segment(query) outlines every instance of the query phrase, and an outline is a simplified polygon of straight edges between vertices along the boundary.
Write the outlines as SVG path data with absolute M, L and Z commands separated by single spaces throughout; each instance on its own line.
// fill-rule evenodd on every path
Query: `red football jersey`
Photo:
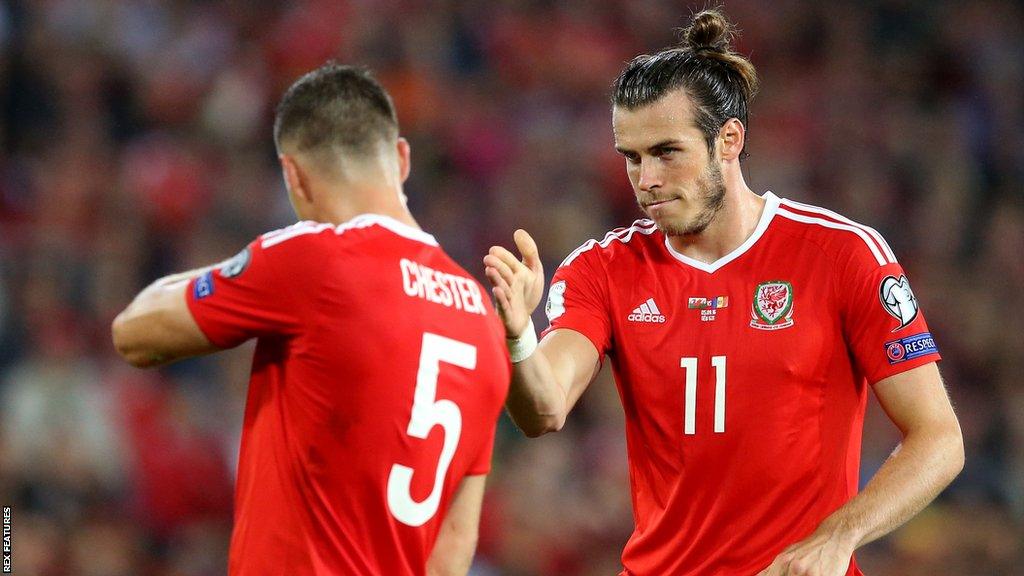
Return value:
M 227 348 L 258 337 L 247 399 L 237 480 L 235 522 L 230 551 L 229 573 L 233 576 L 423 575 L 448 504 L 464 476 L 488 473 L 496 424 L 511 378 L 503 327 L 482 287 L 442 251 L 432 236 L 387 217 L 364 214 L 340 226 L 305 222 L 261 236 L 225 265 L 190 282 L 187 304 L 201 329 L 216 346 Z
M 734 251 L 709 265 L 675 252 L 651 220 L 642 220 L 585 244 L 568 256 L 555 274 L 546 306 L 552 329 L 572 329 L 589 338 L 600 353 L 610 358 L 625 414 L 635 529 L 623 552 L 624 574 L 640 576 L 751 576 L 766 567 L 783 548 L 809 535 L 823 519 L 856 494 L 867 386 L 897 373 L 940 359 L 902 269 L 879 233 L 823 209 L 787 201 L 767 192 L 764 212 L 752 236 Z M 847 574 L 861 574 L 853 561 Z

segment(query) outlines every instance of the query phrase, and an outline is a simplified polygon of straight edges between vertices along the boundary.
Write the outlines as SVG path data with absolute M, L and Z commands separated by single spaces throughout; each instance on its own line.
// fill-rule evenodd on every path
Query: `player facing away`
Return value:
M 142 291 L 112 325 L 115 347 L 133 365 L 145 367 L 232 347 L 254 337 L 257 341 L 244 420 L 236 493 L 235 523 L 230 548 L 230 576 L 442 575 L 467 573 L 475 547 L 484 481 L 489 468 L 496 423 L 508 390 L 510 371 L 503 327 L 481 285 L 444 253 L 434 238 L 420 229 L 407 208 L 401 187 L 410 170 L 410 148 L 399 132 L 391 98 L 366 71 L 330 63 L 302 77 L 289 88 L 278 107 L 274 135 L 289 197 L 301 223 L 259 236 L 238 255 L 222 264 L 161 279 Z
M 542 297 L 544 278 L 536 244 L 524 230 L 514 234 L 522 262 L 504 247 L 492 247 L 483 263 L 511 342 L 513 381 L 506 407 L 529 437 L 557 430 L 608 356 L 625 413 L 635 529 L 623 552 L 624 575 L 647 576 L 859 575 L 853 551 L 899 526 L 929 503 L 961 470 L 964 456 L 960 429 L 936 367 L 939 354 L 902 269 L 878 232 L 826 210 L 750 191 L 740 171 L 749 102 L 757 87 L 752 64 L 730 50 L 730 26 L 719 11 L 696 14 L 681 46 L 633 59 L 614 83 L 613 133 L 639 205 L 648 218 L 586 243 L 567 256 L 553 276 L 546 309 L 550 323 L 538 347 L 530 316 Z M 902 433 L 902 442 L 862 492 L 857 495 L 861 432 L 869 389 Z

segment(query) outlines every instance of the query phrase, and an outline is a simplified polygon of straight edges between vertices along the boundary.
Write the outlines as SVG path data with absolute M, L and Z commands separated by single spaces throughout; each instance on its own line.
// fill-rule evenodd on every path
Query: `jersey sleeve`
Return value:
M 556 329 L 570 329 L 582 334 L 592 342 L 602 359 L 611 347 L 611 328 L 608 309 L 609 302 L 607 284 L 607 275 L 604 267 L 594 251 L 587 251 L 564 263 L 556 270 L 549 289 L 545 310 L 549 321 L 549 327 L 543 331 L 542 337 Z
M 858 370 L 872 384 L 894 375 L 940 359 L 937 347 L 903 269 L 879 235 L 879 251 L 868 250 L 864 243 L 850 247 L 837 265 L 836 291 L 840 304 L 844 335 L 851 355 Z
M 199 327 L 213 344 L 222 348 L 233 347 L 251 338 L 276 335 L 287 336 L 297 333 L 301 324 L 305 299 L 296 296 L 297 288 L 308 282 L 304 268 L 312 255 L 308 241 L 298 237 L 286 243 L 271 246 L 260 236 L 237 255 L 214 269 L 192 280 L 186 291 L 188 307 Z

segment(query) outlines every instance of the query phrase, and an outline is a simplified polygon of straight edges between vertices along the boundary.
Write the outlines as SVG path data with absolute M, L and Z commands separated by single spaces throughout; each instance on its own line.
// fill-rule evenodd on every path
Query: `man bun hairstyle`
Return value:
M 705 49 L 716 52 L 727 52 L 730 44 L 735 35 L 735 28 L 725 17 L 722 13 L 716 10 L 706 10 L 694 15 L 690 26 L 682 30 L 683 42 L 695 50 Z
M 397 116 L 390 96 L 368 71 L 362 68 L 339 64 L 332 61 L 300 77 L 285 93 L 277 107 L 274 128 L 274 140 L 279 154 L 288 148 L 298 152 L 312 153 L 339 152 L 358 155 L 371 155 L 378 152 L 380 144 L 394 141 L 398 135 Z
M 715 140 L 721 127 L 731 118 L 737 118 L 744 126 L 748 127 L 748 106 L 758 90 L 758 79 L 753 65 L 748 59 L 732 51 L 731 43 L 736 34 L 735 28 L 719 9 L 707 9 L 694 15 L 689 26 L 682 30 L 680 45 L 664 49 L 654 55 L 638 55 L 622 71 L 613 85 L 613 104 L 631 111 L 655 102 L 671 91 L 682 88 L 693 102 L 697 125 L 704 134 L 709 151 L 713 149 Z

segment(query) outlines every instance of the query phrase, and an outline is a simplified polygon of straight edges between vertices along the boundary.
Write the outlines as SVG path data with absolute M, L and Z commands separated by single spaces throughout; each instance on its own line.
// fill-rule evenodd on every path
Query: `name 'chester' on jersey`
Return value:
M 341 224 L 303 222 L 260 236 L 234 259 L 192 281 L 187 293 L 189 310 L 207 339 L 225 349 L 257 337 L 242 433 L 229 568 L 230 576 L 333 576 L 344 574 L 423 576 L 446 514 L 464 478 L 489 473 L 496 423 L 507 394 L 510 371 L 503 327 L 477 283 L 443 251 L 433 236 L 385 215 L 363 214 Z
M 422 298 L 434 303 L 476 314 L 486 315 L 486 309 L 484 305 L 481 290 L 476 282 L 468 278 L 443 272 L 403 257 L 400 261 L 404 291 L 407 295 Z

